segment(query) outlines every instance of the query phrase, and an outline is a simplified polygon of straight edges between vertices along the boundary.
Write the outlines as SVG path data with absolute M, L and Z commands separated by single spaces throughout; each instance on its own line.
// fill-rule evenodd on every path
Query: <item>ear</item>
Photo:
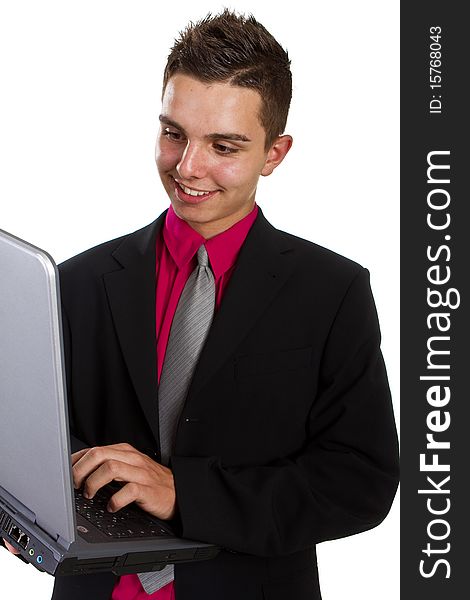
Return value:
M 267 176 L 271 174 L 276 167 L 281 163 L 292 146 L 293 138 L 289 135 L 281 135 L 276 138 L 267 153 L 266 160 L 262 170 L 260 174 L 263 176 Z

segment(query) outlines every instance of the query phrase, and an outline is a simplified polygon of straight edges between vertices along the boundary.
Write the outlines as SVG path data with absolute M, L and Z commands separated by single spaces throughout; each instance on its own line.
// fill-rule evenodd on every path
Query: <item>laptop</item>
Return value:
M 211 559 L 221 550 L 217 546 L 175 537 L 167 522 L 154 518 L 133 503 L 114 514 L 106 510 L 107 501 L 120 484 L 113 483 L 106 486 L 90 501 L 73 487 L 61 321 L 59 278 L 57 267 L 48 253 L 0 229 L 0 535 L 18 550 L 22 557 L 39 569 L 52 575 L 83 574 L 112 571 L 116 575 L 161 570 L 166 564 Z

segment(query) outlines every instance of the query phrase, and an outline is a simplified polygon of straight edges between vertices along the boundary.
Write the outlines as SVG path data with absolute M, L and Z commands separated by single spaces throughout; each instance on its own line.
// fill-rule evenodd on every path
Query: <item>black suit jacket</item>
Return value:
M 380 332 L 366 269 L 326 249 L 273 228 L 260 212 L 241 250 L 236 267 L 198 363 L 180 420 L 172 462 L 177 494 L 177 517 L 174 524 L 180 536 L 217 544 L 225 549 L 215 560 L 175 566 L 176 600 L 233 600 L 320 599 L 314 544 L 360 532 L 378 525 L 388 513 L 397 487 L 397 440 L 386 373 L 380 349 Z M 126 442 L 159 461 L 155 318 L 155 242 L 164 220 L 165 212 L 154 223 L 134 233 L 106 243 L 69 260 L 60 266 L 71 430 L 76 448 Z M 56 578 L 53 600 L 109 600 L 115 576 L 101 575 Z

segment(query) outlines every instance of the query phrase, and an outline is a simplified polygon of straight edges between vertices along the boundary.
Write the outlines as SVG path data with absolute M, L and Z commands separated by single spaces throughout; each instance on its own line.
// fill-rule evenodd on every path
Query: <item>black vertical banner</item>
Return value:
M 469 193 L 466 178 L 470 170 L 468 100 L 469 24 L 464 15 L 465 3 L 428 1 L 424 2 L 401 2 L 401 358 L 401 444 L 402 466 L 401 502 L 401 599 L 451 600 L 470 597 L 470 392 L 470 339 L 469 316 L 470 242 Z

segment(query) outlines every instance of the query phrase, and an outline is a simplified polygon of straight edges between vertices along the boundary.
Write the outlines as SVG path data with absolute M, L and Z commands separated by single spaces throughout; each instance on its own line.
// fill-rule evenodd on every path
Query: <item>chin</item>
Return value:
M 200 220 L 198 219 L 206 220 L 203 215 L 206 214 L 207 216 L 207 211 L 203 209 L 200 205 L 189 205 L 182 202 L 177 199 L 176 200 L 172 197 L 170 197 L 170 201 L 174 211 L 179 217 L 185 219 L 190 216 L 194 220 Z

